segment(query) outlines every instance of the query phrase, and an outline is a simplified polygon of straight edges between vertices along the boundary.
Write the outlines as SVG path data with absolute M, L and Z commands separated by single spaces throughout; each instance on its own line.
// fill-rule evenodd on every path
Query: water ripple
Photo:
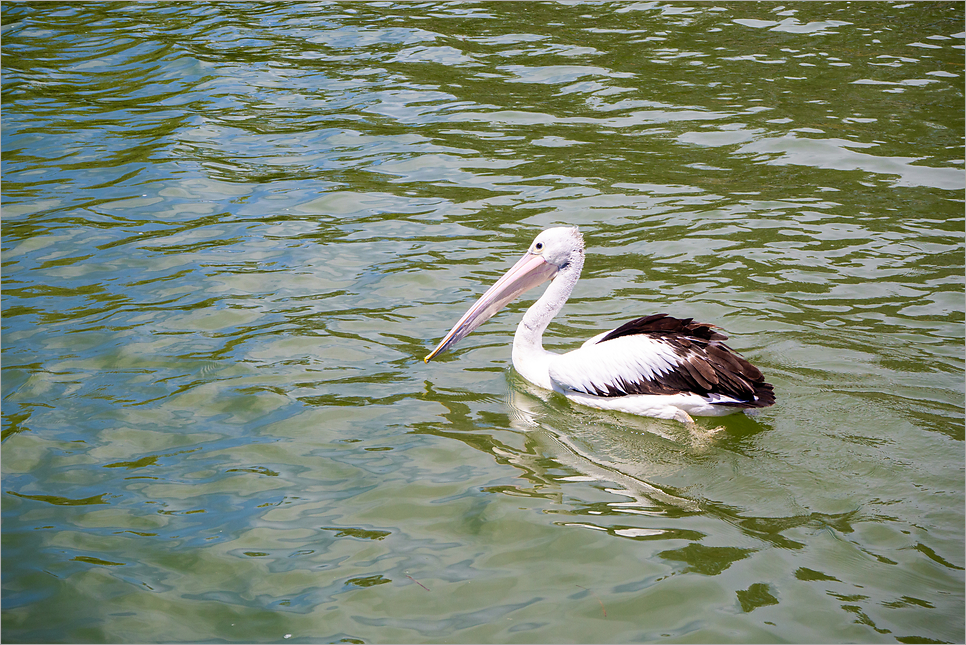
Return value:
M 279 4 L 12 4 L 3 6 L 3 626 L 12 640 L 521 640 L 963 640 L 963 635 L 963 84 L 963 8 L 956 4 L 820 5 L 625 3 L 602 5 L 417 3 Z M 721 432 L 693 433 L 674 424 L 586 411 L 530 388 L 509 369 L 509 338 L 527 302 L 514 303 L 439 361 L 425 367 L 418 358 L 516 257 L 541 227 L 579 224 L 589 245 L 584 277 L 545 342 L 560 350 L 630 317 L 663 311 L 718 323 L 775 384 L 780 404 L 755 417 L 728 417 Z

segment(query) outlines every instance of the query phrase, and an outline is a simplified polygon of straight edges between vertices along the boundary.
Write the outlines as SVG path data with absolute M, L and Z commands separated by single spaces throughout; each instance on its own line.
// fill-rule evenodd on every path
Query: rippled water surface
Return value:
M 461 642 L 960 642 L 964 641 L 964 5 L 960 3 L 379 3 L 368 4 L 2 3 L 2 637 L 4 641 Z M 584 409 L 526 385 L 510 367 L 510 338 L 531 296 L 514 303 L 437 362 L 419 360 L 544 227 L 578 224 L 589 246 L 583 280 L 544 340 L 560 351 L 632 317 L 661 312 L 716 323 L 775 386 L 779 403 L 757 415 L 698 420 L 699 428 Z

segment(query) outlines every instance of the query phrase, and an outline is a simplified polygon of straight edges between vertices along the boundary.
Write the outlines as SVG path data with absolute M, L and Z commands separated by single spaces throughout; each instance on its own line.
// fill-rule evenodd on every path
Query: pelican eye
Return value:
M 534 249 L 538 251 L 543 249 L 543 244 L 542 242 L 538 242 L 534 244 Z

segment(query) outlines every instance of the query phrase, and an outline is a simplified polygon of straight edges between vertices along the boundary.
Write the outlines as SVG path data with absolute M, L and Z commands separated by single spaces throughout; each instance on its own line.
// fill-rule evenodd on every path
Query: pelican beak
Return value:
M 439 353 L 447 350 L 461 340 L 491 317 L 509 302 L 521 294 L 555 276 L 558 270 L 557 266 L 547 262 L 539 255 L 528 253 L 483 294 L 483 295 L 461 318 L 433 351 L 424 358 L 424 362 L 428 362 Z

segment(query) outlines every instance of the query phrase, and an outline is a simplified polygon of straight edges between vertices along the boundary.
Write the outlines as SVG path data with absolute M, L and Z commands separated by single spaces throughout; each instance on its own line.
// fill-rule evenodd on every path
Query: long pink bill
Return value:
M 545 261 L 541 256 L 528 253 L 481 296 L 479 300 L 467 311 L 433 351 L 423 359 L 426 363 L 438 354 L 449 349 L 486 321 L 509 302 L 521 294 L 553 277 L 558 271 L 557 267 Z

